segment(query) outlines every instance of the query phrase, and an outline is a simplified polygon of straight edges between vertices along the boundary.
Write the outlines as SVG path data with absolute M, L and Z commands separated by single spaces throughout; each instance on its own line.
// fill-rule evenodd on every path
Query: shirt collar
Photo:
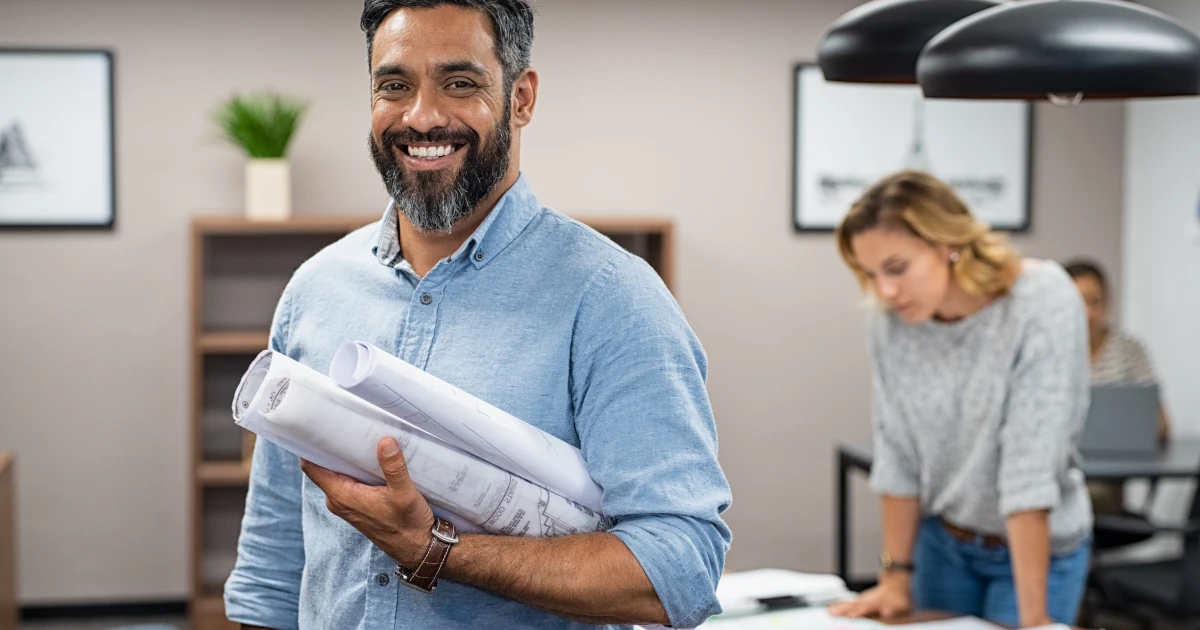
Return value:
M 465 255 L 470 257 L 471 263 L 477 268 L 481 268 L 513 242 L 529 223 L 541 210 L 541 206 L 524 176 L 520 175 L 510 189 L 502 196 L 489 214 L 466 241 L 448 259 L 454 261 Z M 394 201 L 390 201 L 383 217 L 378 241 L 372 248 L 372 252 L 380 263 L 393 268 L 403 260 L 400 245 L 398 227 L 398 209 Z

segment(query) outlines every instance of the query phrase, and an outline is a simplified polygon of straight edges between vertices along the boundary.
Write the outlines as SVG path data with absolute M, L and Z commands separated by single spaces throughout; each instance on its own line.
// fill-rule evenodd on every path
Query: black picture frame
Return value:
M 819 70 L 816 63 L 809 61 L 795 63 L 792 69 L 792 102 L 790 127 L 792 136 L 792 159 L 790 181 L 791 190 L 790 195 L 789 221 L 795 233 L 829 234 L 836 230 L 836 225 L 808 223 L 804 220 L 801 196 L 801 164 L 802 142 L 801 133 L 802 97 L 801 76 L 804 71 Z M 1016 105 L 1023 109 L 1024 130 L 1020 132 L 1024 140 L 1024 150 L 1021 156 L 1023 163 L 1020 169 L 1024 176 L 1025 184 L 1023 193 L 1019 197 L 1021 201 L 1021 216 L 1018 222 L 993 225 L 993 229 L 1003 232 L 1018 234 L 1031 232 L 1033 225 L 1032 200 L 1036 183 L 1034 158 L 1036 137 L 1035 128 L 1035 112 L 1033 103 L 1026 101 Z M 869 88 L 894 86 L 859 86 Z
M 4 47 L 0 47 L 0 62 L 18 60 L 22 58 L 29 60 L 100 60 L 104 75 L 99 82 L 103 93 L 96 96 L 96 102 L 108 109 L 101 118 L 106 127 L 100 133 L 102 146 L 94 152 L 105 160 L 99 167 L 105 171 L 99 177 L 106 185 L 107 191 L 93 197 L 108 207 L 95 218 L 80 216 L 73 219 L 69 217 L 47 221 L 13 220 L 0 209 L 0 231 L 115 231 L 117 211 L 116 80 L 115 55 L 111 49 L 97 48 Z M 31 142 L 20 129 L 19 123 L 4 119 L 5 108 L 0 107 L 0 206 L 4 203 L 4 192 L 3 178 L 6 159 L 11 159 L 11 151 L 33 151 L 27 148 Z M 72 183 L 59 184 L 65 190 L 72 188 Z M 36 178 L 36 167 L 21 167 L 33 171 Z M 73 107 L 84 106 L 75 101 Z M 47 77 L 47 81 L 53 81 L 55 77 Z M 15 148 L 19 142 L 22 148 Z

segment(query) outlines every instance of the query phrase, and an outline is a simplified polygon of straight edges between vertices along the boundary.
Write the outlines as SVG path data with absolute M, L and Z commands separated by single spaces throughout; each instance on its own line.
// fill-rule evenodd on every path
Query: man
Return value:
M 372 97 L 371 154 L 393 201 L 381 222 L 357 231 L 318 254 L 297 271 L 281 298 L 272 327 L 271 347 L 324 373 L 338 345 L 349 340 L 366 340 L 582 449 L 591 475 L 604 490 L 603 510 L 616 523 L 610 531 L 546 539 L 460 534 L 438 518 L 408 478 L 403 457 L 389 438 L 378 446 L 387 487 L 372 487 L 302 461 L 264 439 L 257 442 L 236 569 L 225 586 L 226 616 L 248 628 L 298 629 L 497 628 L 568 627 L 581 624 L 665 624 L 692 628 L 720 609 L 714 594 L 731 536 L 720 516 L 732 499 L 718 462 L 715 429 L 704 382 L 707 366 L 703 350 L 668 291 L 649 265 L 588 228 L 539 204 L 519 170 L 521 130 L 532 120 L 539 77 L 529 66 L 533 12 L 525 0 L 366 0 L 361 23 L 367 35 Z

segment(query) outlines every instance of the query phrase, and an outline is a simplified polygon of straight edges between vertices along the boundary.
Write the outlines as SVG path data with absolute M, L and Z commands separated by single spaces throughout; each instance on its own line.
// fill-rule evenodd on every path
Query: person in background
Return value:
M 863 287 L 882 307 L 868 326 L 872 367 L 874 452 L 870 486 L 882 495 L 883 547 L 879 584 L 856 599 L 830 607 L 833 615 L 890 617 L 918 608 L 980 617 L 1016 628 L 1075 621 L 1090 562 L 1092 511 L 1076 453 L 1089 401 L 1086 322 L 1082 305 L 1067 273 L 1055 262 L 1022 259 L 1001 236 L 976 220 L 950 186 L 921 171 L 902 171 L 871 186 L 853 206 L 836 233 L 840 254 Z
M 1092 384 L 1126 384 L 1149 385 L 1156 384 L 1157 380 L 1146 350 L 1138 340 L 1111 326 L 1109 311 L 1110 298 L 1105 274 L 1097 263 L 1077 258 L 1064 264 L 1067 273 L 1072 277 L 1085 305 L 1088 321 L 1091 374 Z M 1088 486 L 1096 514 L 1141 517 L 1126 510 L 1125 505 L 1124 483 L 1115 482 L 1089 481 Z M 1096 533 L 1095 545 L 1097 549 L 1107 549 L 1136 543 L 1149 539 L 1150 535 L 1101 530 Z M 1160 404 L 1159 428 L 1159 441 L 1166 442 L 1170 435 L 1170 422 L 1164 406 Z
M 1152 385 L 1158 382 L 1147 352 L 1141 342 L 1112 326 L 1110 322 L 1110 304 L 1106 277 L 1099 265 L 1092 261 L 1079 259 L 1067 262 L 1064 267 L 1073 280 L 1084 301 L 1087 312 L 1092 382 L 1096 384 L 1129 384 Z M 1160 406 L 1159 429 L 1160 440 L 1165 442 L 1170 436 L 1170 422 L 1164 406 Z

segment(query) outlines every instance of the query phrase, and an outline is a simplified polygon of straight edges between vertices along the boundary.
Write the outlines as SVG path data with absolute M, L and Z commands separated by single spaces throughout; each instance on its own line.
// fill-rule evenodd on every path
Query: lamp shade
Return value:
M 917 78 L 926 98 L 1042 99 L 1050 95 L 1082 95 L 1088 98 L 1117 98 L 1200 95 L 1200 38 L 1164 14 L 1123 0 L 1019 0 L 975 14 L 947 28 L 930 41 L 917 62 Z
M 916 83 L 916 66 L 918 55 L 933 36 L 952 24 L 980 11 L 1000 5 L 999 0 L 873 0 L 845 13 L 825 31 L 818 47 L 818 64 L 826 80 L 861 83 Z

